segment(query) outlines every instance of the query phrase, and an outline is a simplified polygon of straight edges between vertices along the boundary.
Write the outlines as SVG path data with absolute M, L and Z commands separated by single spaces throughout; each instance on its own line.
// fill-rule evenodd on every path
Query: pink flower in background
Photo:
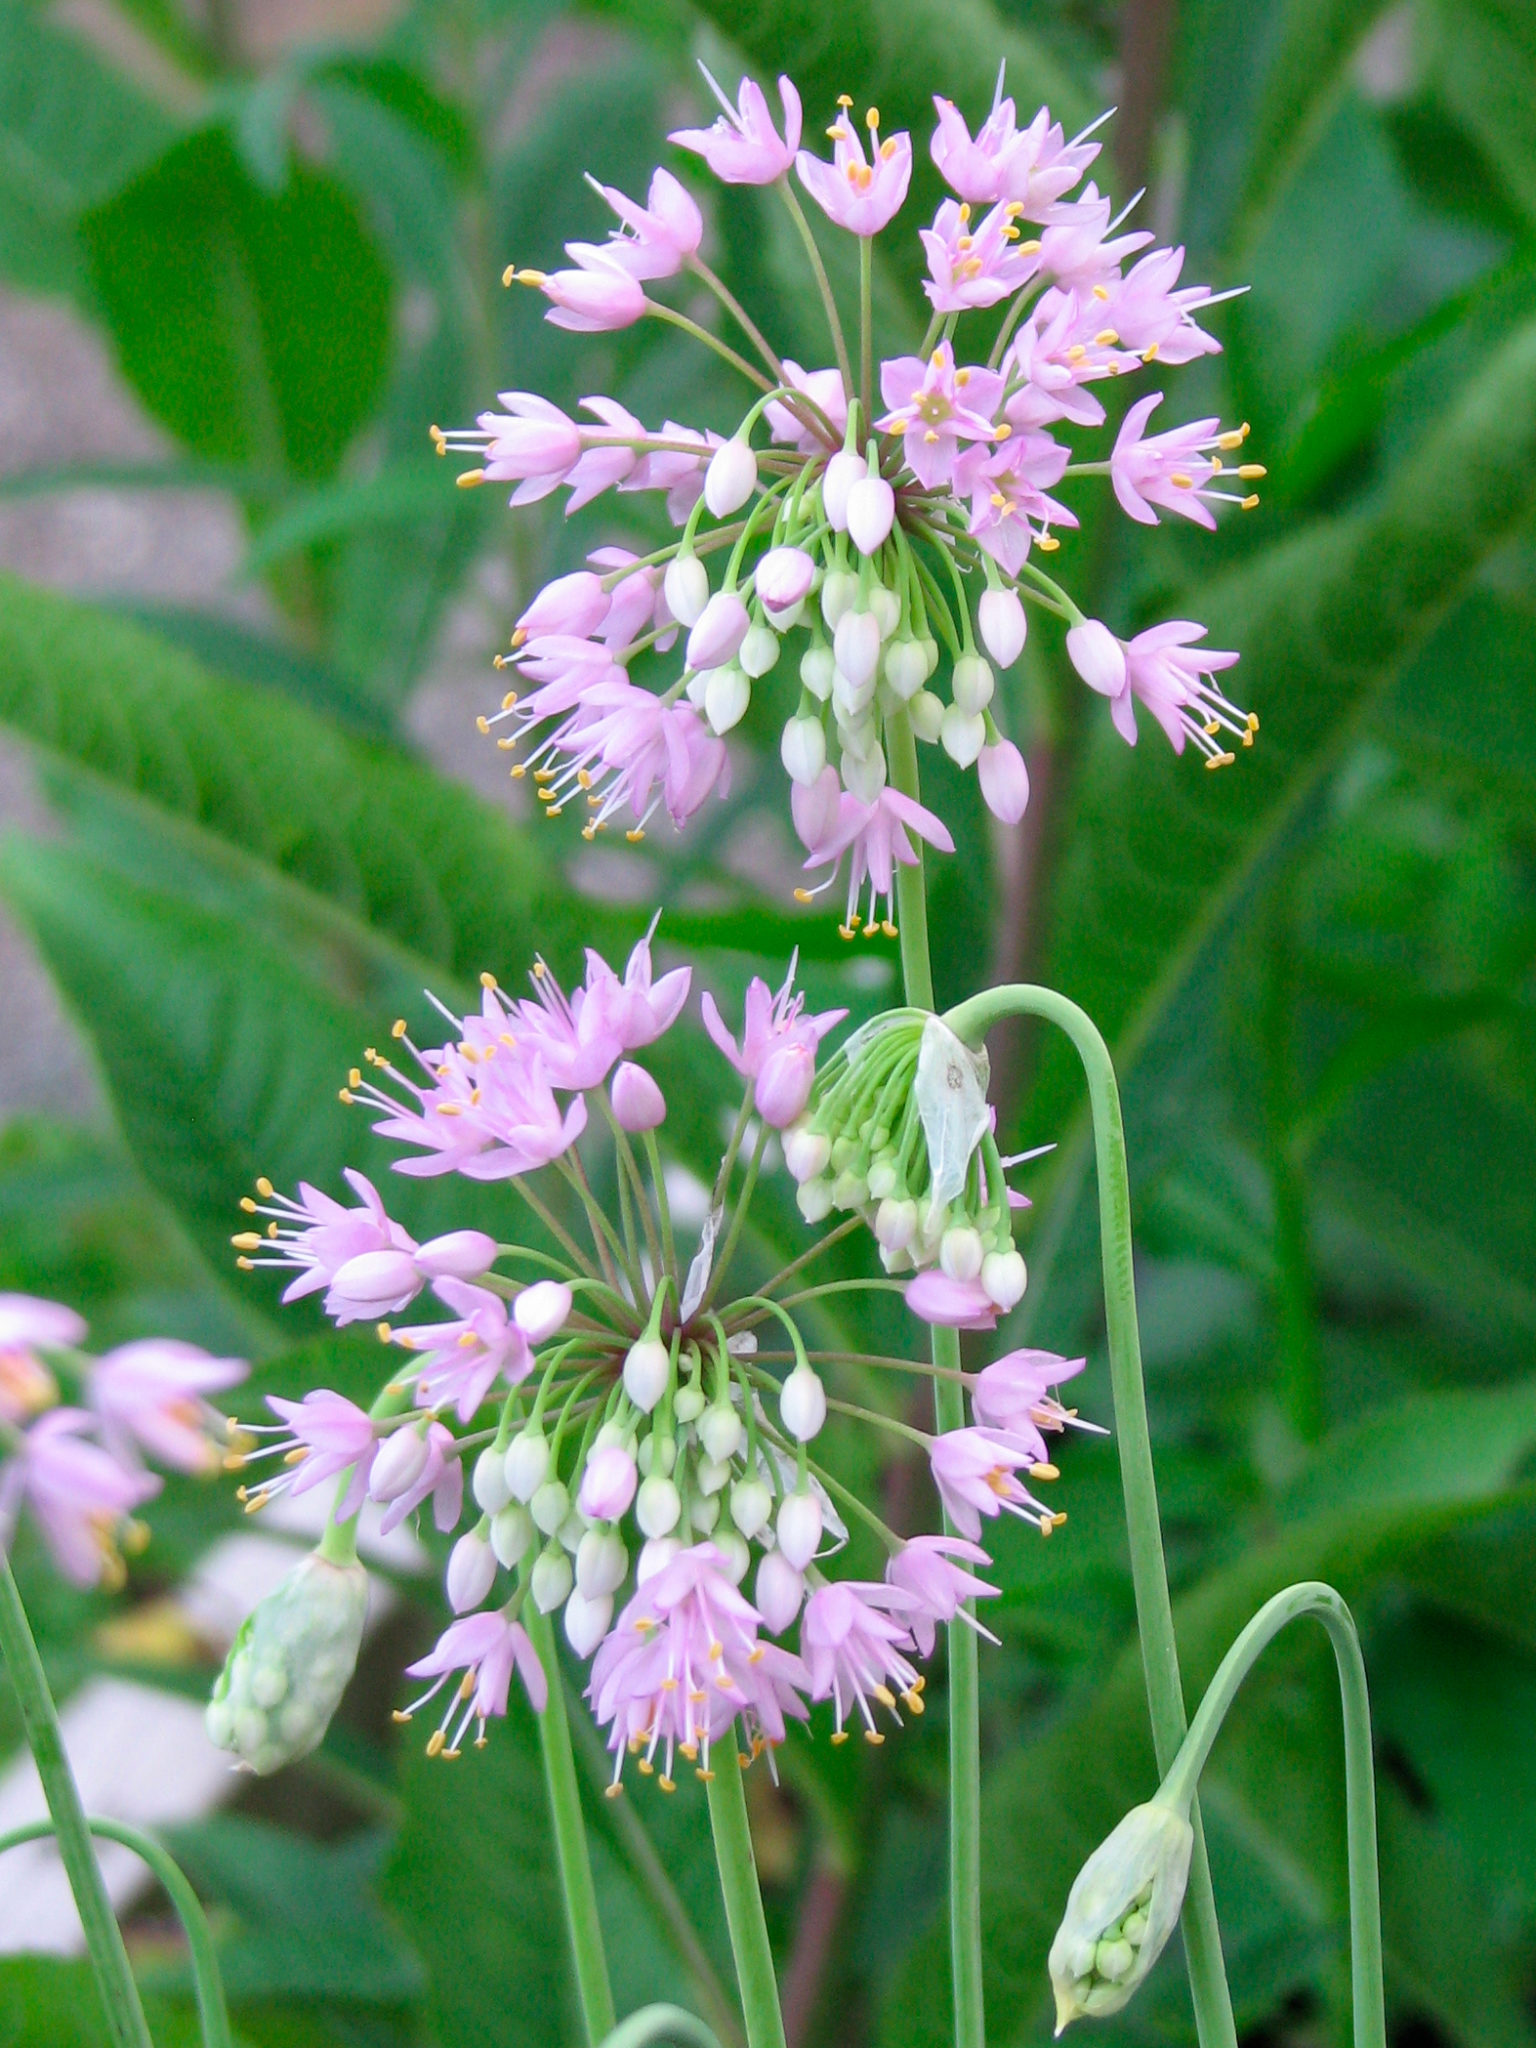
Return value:
M 75 1583 L 84 1586 L 119 1579 L 122 1568 L 115 1541 L 125 1517 L 160 1489 L 161 1481 L 141 1468 L 129 1468 L 87 1437 L 94 1419 L 83 1410 L 61 1406 L 39 1416 L 18 1439 L 11 1458 L 0 1471 L 0 1552 L 7 1548 L 18 1511 L 25 1505 L 61 1571 Z
M 57 1385 L 51 1372 L 37 1355 L 38 1349 L 72 1349 L 84 1341 L 89 1326 L 76 1312 L 61 1304 L 19 1293 L 0 1293 L 0 1423 L 17 1424 L 57 1400 Z
M 440 1691 L 451 1676 L 462 1671 L 465 1681 L 451 1692 L 443 1720 L 428 1746 L 430 1754 L 456 1756 L 472 1722 L 478 1722 L 477 1746 L 484 1746 L 486 1720 L 507 1713 L 512 1673 L 515 1668 L 535 1713 L 543 1713 L 549 1692 L 544 1668 L 524 1628 L 501 1611 L 468 1615 L 451 1623 L 429 1654 L 406 1668 L 408 1676 L 435 1680 L 429 1690 L 395 1717 L 408 1721 Z M 462 1702 L 463 1713 L 450 1736 L 453 1719 Z
M 781 76 L 778 82 L 784 129 L 783 138 L 778 134 L 763 91 L 754 81 L 743 77 L 739 86 L 737 107 L 732 109 L 711 77 L 708 81 L 725 110 L 709 129 L 684 129 L 670 133 L 669 141 L 703 156 L 710 170 L 726 184 L 766 185 L 786 175 L 795 158 L 801 135 L 802 112 L 799 94 L 789 78 Z
M 142 1339 L 118 1347 L 95 1362 L 89 1377 L 89 1399 L 99 1419 L 106 1447 L 124 1464 L 133 1465 L 141 1451 L 178 1470 L 190 1472 L 218 1469 L 223 1454 L 212 1438 L 220 1421 L 206 1397 L 240 1383 L 250 1372 L 246 1360 L 212 1356 L 198 1346 L 172 1339 Z
M 803 150 L 796 156 L 796 168 L 802 184 L 832 221 L 864 239 L 872 236 L 885 227 L 904 203 L 911 174 L 911 136 L 901 132 L 881 142 L 873 109 L 868 120 L 871 154 L 867 160 L 862 143 L 845 108 L 827 133 L 834 141 L 834 162 L 830 165 Z

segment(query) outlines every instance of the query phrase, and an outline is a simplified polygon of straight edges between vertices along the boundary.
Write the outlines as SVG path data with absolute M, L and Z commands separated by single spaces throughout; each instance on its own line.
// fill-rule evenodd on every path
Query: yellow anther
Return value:
M 391 1035 L 396 1041 L 401 1040 L 406 1036 L 407 1024 L 403 1017 L 395 1021 L 391 1028 Z
M 1042 245 L 1038 239 L 1032 239 L 1020 243 L 1018 252 L 1022 255 L 1033 255 L 1039 253 Z
M 1041 551 L 1049 553 L 1057 551 L 1061 544 L 1057 537 L 1047 534 L 1042 534 L 1037 537 L 1036 544 Z
M 1266 466 L 1255 464 L 1243 464 L 1238 467 L 1236 473 L 1239 478 L 1245 480 L 1264 478 L 1267 474 Z
M 882 161 L 888 161 L 894 156 L 897 146 L 895 139 L 891 138 L 881 145 L 880 154 Z
M 993 440 L 1000 443 L 1010 438 L 1013 432 L 1013 428 L 1011 424 L 1005 421 L 996 425 L 993 430 Z
M 675 1781 L 663 1774 L 658 1776 L 657 1782 L 662 1792 L 668 1795 L 676 1791 Z
M 1074 344 L 1065 351 L 1067 360 L 1075 363 L 1082 360 L 1087 354 L 1086 346 L 1082 344 Z
M 495 976 L 488 971 L 482 971 L 479 976 L 479 982 L 483 989 L 490 990 L 496 989 L 499 985 Z
M 616 1780 L 609 1783 L 605 1788 L 605 1796 L 610 1799 L 621 1797 L 625 1789 L 622 1780 Z
M 272 1182 L 264 1176 L 257 1178 L 255 1185 L 258 1193 L 263 1199 L 270 1199 L 274 1192 L 274 1188 Z
M 866 113 L 865 119 L 866 125 L 872 132 L 878 129 L 880 121 L 879 110 L 871 106 Z
M 1233 764 L 1235 757 L 1230 751 L 1206 758 L 1206 766 L 1208 770 L 1213 770 Z
M 501 280 L 504 288 L 510 287 L 516 278 L 516 268 L 515 264 L 509 264 L 503 271 Z
M 645 839 L 645 831 L 641 828 L 629 828 L 625 832 L 626 841 L 631 844 L 639 844 Z
M 870 1746 L 882 1746 L 885 1740 L 884 1734 L 874 1729 L 865 1729 L 864 1738 Z
M 1154 342 L 1141 352 L 1141 359 L 1144 364 L 1150 364 L 1158 355 L 1160 344 Z
M 872 1688 L 872 1696 L 882 1705 L 890 1709 L 894 1709 L 895 1703 L 895 1696 L 883 1683 Z
M 797 886 L 793 891 L 794 900 L 802 904 L 808 904 L 814 900 L 813 892 L 806 888 Z
M 1217 437 L 1217 446 L 1221 449 L 1229 452 L 1241 447 L 1245 438 L 1245 430 L 1228 430 Z
M 392 1325 L 387 1321 L 380 1321 L 376 1326 L 376 1333 L 380 1341 L 387 1344 L 392 1341 L 394 1335 Z
M 502 711 L 509 711 L 515 707 L 518 701 L 518 694 L 514 691 L 509 691 L 502 699 L 501 707 Z
M 490 732 L 489 721 L 485 715 L 478 715 L 475 720 L 476 728 L 482 736 L 489 736 Z
M 1176 488 L 1189 489 L 1193 488 L 1193 479 L 1185 473 L 1179 472 L 1171 472 L 1169 480 Z
M 1240 501 L 1240 509 L 1246 511 L 1256 508 L 1260 501 L 1257 493 L 1251 494 Z
M 841 108 L 846 109 L 851 108 L 853 101 L 851 95 L 844 93 L 837 96 L 836 104 Z
M 1108 327 L 1099 332 L 1094 338 L 1094 345 L 1101 347 L 1111 347 L 1116 345 L 1119 340 L 1118 330 Z
M 426 1746 L 426 1755 L 434 1758 L 441 1754 L 446 1744 L 446 1737 L 440 1728 L 432 1734 Z
M 440 427 L 434 423 L 429 428 L 429 434 L 433 442 L 436 452 L 440 456 L 446 453 L 446 437 Z
M 1054 1464 L 1047 1462 L 1038 1462 L 1030 1467 L 1030 1476 L 1036 1480 L 1045 1481 L 1052 1481 L 1058 1479 L 1060 1475 L 1059 1470 Z
M 241 1232 L 233 1236 L 231 1241 L 235 1248 L 242 1250 L 254 1250 L 262 1247 L 264 1240 L 260 1234 L 253 1232 Z
M 342 1089 L 338 1091 L 339 1099 L 342 1103 L 350 1106 L 354 1099 L 350 1091 L 346 1089 Z
M 1250 712 L 1247 716 L 1247 725 L 1251 734 L 1257 734 L 1260 729 L 1260 722 L 1257 714 Z
M 837 1746 L 846 1742 L 848 1738 L 848 1734 L 846 1730 L 840 1728 L 835 1731 L 830 1739 L 833 1745 Z
M 881 930 L 888 939 L 895 939 L 898 935 L 898 926 L 888 918 L 882 921 Z
M 455 480 L 458 488 L 465 489 L 474 488 L 486 481 L 485 470 L 478 469 L 460 473 Z
M 391 1719 L 397 1724 L 408 1724 L 412 1718 L 411 1714 L 405 1711 L 396 1709 L 392 1711 Z
M 966 367 L 957 371 L 955 381 L 957 388 L 964 388 L 970 380 L 971 372 L 970 368 Z
M 348 1085 L 353 1088 L 359 1087 L 362 1082 L 362 1076 L 359 1068 L 353 1067 L 348 1073 Z
M 252 1261 L 243 1255 L 238 1257 L 236 1262 L 237 1266 L 240 1270 L 249 1271 L 254 1269 Z

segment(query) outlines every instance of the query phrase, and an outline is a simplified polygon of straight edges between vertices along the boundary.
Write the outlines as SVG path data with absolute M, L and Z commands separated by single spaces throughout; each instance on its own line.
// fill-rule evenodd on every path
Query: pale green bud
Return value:
M 1122 2009 L 1147 1976 L 1178 1921 L 1194 1840 L 1186 1814 L 1156 1800 L 1132 1809 L 1088 1859 L 1071 1887 L 1063 1920 L 1051 1948 L 1048 1964 L 1055 1996 L 1058 2036 L 1071 2021 L 1083 2015 L 1103 2017 Z
M 361 1563 L 334 1564 L 314 1552 L 305 1557 L 245 1618 L 214 1688 L 204 1719 L 210 1740 L 257 1774 L 266 1775 L 307 1754 L 321 1741 L 354 1670 L 367 1608 L 367 1574 Z

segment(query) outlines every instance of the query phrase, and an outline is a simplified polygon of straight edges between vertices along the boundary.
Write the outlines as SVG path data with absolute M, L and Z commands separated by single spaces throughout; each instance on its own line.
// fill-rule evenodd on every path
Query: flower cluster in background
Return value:
M 744 1756 L 776 1746 L 812 1701 L 831 1700 L 838 1741 L 852 1723 L 882 1741 L 876 1710 L 922 1712 L 921 1660 L 966 1600 L 986 1595 L 981 1520 L 1007 1510 L 1050 1532 L 1060 1519 L 1029 1490 L 1057 1477 L 1045 1438 L 1076 1419 L 1050 1392 L 1083 1362 L 1014 1351 L 970 1380 L 975 1425 L 938 1437 L 829 1395 L 826 1372 L 856 1355 L 809 1351 L 797 1317 L 830 1290 L 900 1288 L 900 1279 L 816 1282 L 813 1262 L 854 1225 L 843 1222 L 748 1294 L 728 1285 L 771 1138 L 794 1164 L 809 1146 L 837 1160 L 836 1202 L 868 1211 L 881 1167 L 846 1155 L 847 1132 L 861 1132 L 881 1164 L 898 1152 L 914 1226 L 897 1252 L 873 1211 L 887 1266 L 915 1269 L 939 1291 L 911 1305 L 929 1318 L 985 1323 L 1022 1295 L 1025 1270 L 1007 1235 L 1008 1200 L 978 1065 L 937 1021 L 901 1011 L 851 1039 L 817 1076 L 818 1048 L 845 1013 L 808 1011 L 790 972 L 777 992 L 754 980 L 738 1037 L 706 994 L 705 1026 L 746 1085 L 696 1245 L 678 1242 L 661 1147 L 668 1106 L 639 1055 L 675 1025 L 690 995 L 690 969 L 654 974 L 648 933 L 619 973 L 590 951 L 583 985 L 567 995 L 541 960 L 520 1000 L 486 977 L 478 1011 L 452 1016 L 443 1043 L 419 1049 L 396 1027 L 401 1063 L 375 1052 L 344 1090 L 406 1154 L 399 1171 L 510 1181 L 540 1224 L 541 1246 L 500 1243 L 473 1227 L 417 1244 L 359 1173 L 348 1205 L 305 1185 L 290 1200 L 261 1182 L 236 1243 L 241 1265 L 285 1270 L 287 1299 L 318 1292 L 337 1324 L 374 1319 L 391 1355 L 370 1409 L 326 1389 L 271 1403 L 277 1423 L 230 1426 L 248 1510 L 286 1490 L 331 1489 L 337 1524 L 378 1502 L 387 1525 L 426 1512 L 453 1542 L 445 1587 L 456 1620 L 410 1675 L 424 1682 L 402 1719 L 447 1695 L 428 1748 L 449 1755 L 507 1707 L 514 1672 L 541 1707 L 547 1681 L 526 1622 L 559 1610 L 571 1649 L 592 1661 L 588 1697 L 614 1753 L 616 1787 L 627 1755 L 671 1790 L 680 1756 L 708 1775 L 712 1748 L 730 1734 Z M 354 1599 L 332 1564 L 282 1595 L 238 1647 L 209 1715 L 214 1739 L 260 1770 L 299 1752 L 281 1739 L 272 1711 L 294 1696 L 284 1645 L 311 1638 L 317 1601 L 353 1626 Z M 813 1453 L 830 1408 L 922 1447 L 956 1534 L 899 1537 Z M 847 1515 L 872 1528 L 888 1554 L 881 1580 L 837 1578 L 833 1561 L 847 1540 Z M 306 1747 L 318 1737 L 311 1687 L 294 1722 Z M 874 1362 L 916 1374 L 933 1368 L 893 1358 Z M 431 1297 L 438 1317 L 400 1321 Z
M 726 183 L 777 187 L 800 235 L 835 362 L 811 369 L 783 357 L 700 255 L 706 226 L 698 204 L 670 170 L 657 170 L 644 205 L 597 185 L 620 223 L 604 242 L 567 244 L 572 269 L 507 271 L 548 296 L 552 322 L 579 331 L 617 329 L 649 316 L 680 324 L 726 357 L 760 392 L 729 438 L 670 421 L 652 430 L 607 396 L 585 398 L 577 421 L 534 393 L 511 391 L 469 431 L 434 433 L 438 447 L 477 458 L 459 481 L 511 483 L 514 507 L 564 488 L 571 511 L 609 490 L 662 492 L 681 537 L 644 558 L 610 547 L 540 591 L 519 618 L 507 657 L 520 685 L 487 720 L 552 817 L 577 802 L 588 838 L 617 821 L 636 839 L 660 808 L 679 826 L 730 777 L 723 741 L 761 687 L 775 691 L 796 830 L 823 888 L 849 863 L 845 932 L 893 932 L 892 869 L 917 858 L 910 834 L 951 851 L 947 827 L 917 800 L 914 736 L 976 771 L 992 812 L 1016 823 L 1029 800 L 1024 759 L 997 722 L 996 673 L 1021 659 L 1030 604 L 1063 618 L 1071 661 L 1133 744 L 1139 703 L 1181 751 L 1191 744 L 1212 768 L 1229 764 L 1258 728 L 1215 682 L 1237 655 L 1203 647 L 1204 627 L 1176 620 L 1124 640 L 1083 612 L 1041 564 L 1079 522 L 1052 493 L 1066 476 L 1106 476 L 1129 517 L 1154 524 L 1162 508 L 1210 528 L 1216 503 L 1251 506 L 1258 467 L 1239 459 L 1247 431 L 1208 419 L 1150 434 L 1160 391 L 1132 406 L 1105 458 L 1079 459 L 1073 442 L 1106 422 L 1095 384 L 1186 363 L 1220 346 L 1197 322 L 1219 295 L 1179 282 L 1184 254 L 1122 224 L 1093 183 L 1070 198 L 1100 150 L 1088 131 L 1070 142 L 1044 109 L 1024 128 L 1003 93 L 974 137 L 956 107 L 940 99 L 931 157 L 954 193 L 922 231 L 932 317 L 919 354 L 882 358 L 872 328 L 870 245 L 906 200 L 913 150 L 906 133 L 882 137 L 875 109 L 859 128 L 845 99 L 829 129 L 831 163 L 800 147 L 801 100 L 786 77 L 777 116 L 750 79 L 712 127 L 672 136 Z M 863 286 L 855 361 L 795 179 L 830 225 L 858 238 Z M 650 294 L 649 287 L 683 274 L 712 290 L 754 361 Z M 681 672 L 659 691 L 631 679 L 634 657 L 682 642 Z
M 162 1485 L 146 1459 L 179 1472 L 216 1472 L 222 1463 L 223 1421 L 207 1398 L 239 1383 L 249 1370 L 245 1360 L 214 1357 L 193 1344 L 161 1338 L 136 1340 L 97 1357 L 81 1350 L 89 1331 L 84 1319 L 66 1305 L 20 1294 L 0 1294 L 0 1555 L 8 1551 L 19 1516 L 29 1514 L 60 1571 L 76 1584 L 118 1586 L 124 1578 L 123 1550 L 140 1544 L 147 1532 L 132 1516 Z

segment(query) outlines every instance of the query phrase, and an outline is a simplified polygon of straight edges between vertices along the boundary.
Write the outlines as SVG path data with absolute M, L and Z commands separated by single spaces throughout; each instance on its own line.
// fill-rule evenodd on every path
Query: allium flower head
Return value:
M 223 1457 L 213 1442 L 217 1420 L 206 1397 L 242 1382 L 250 1368 L 243 1359 L 214 1357 L 196 1345 L 170 1339 L 140 1339 L 114 1349 L 96 1361 L 89 1379 L 89 1397 L 101 1423 L 105 1442 L 122 1463 L 132 1465 L 144 1451 L 174 1469 L 188 1472 L 217 1470 Z

